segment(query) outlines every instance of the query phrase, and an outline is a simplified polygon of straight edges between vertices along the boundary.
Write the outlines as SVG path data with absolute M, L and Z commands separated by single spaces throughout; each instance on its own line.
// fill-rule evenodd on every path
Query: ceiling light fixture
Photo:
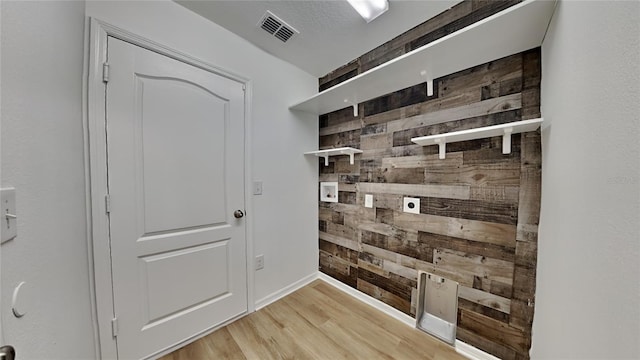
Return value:
M 350 5 L 362 16 L 367 23 L 371 22 L 373 20 L 388 10 L 389 4 L 387 0 L 347 0 Z

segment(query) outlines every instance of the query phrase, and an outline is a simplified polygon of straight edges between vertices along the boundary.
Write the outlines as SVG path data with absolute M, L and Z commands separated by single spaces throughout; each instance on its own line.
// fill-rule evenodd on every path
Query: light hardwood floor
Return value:
M 160 359 L 163 360 L 224 359 L 380 359 L 465 359 L 451 347 L 418 330 L 412 328 L 351 297 L 321 280 L 317 280 L 292 294 Z

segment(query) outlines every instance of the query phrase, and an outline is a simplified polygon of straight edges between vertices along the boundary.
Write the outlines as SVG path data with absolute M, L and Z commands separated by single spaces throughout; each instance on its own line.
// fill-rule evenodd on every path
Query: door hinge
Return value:
M 242 90 L 245 91 L 246 91 L 246 86 L 244 83 L 242 86 Z
M 117 337 L 118 335 L 118 318 L 116 317 L 111 320 L 112 330 L 112 335 L 113 337 Z
M 108 214 L 110 214 L 111 210 L 111 203 L 110 196 L 111 195 L 107 194 L 105 196 L 105 212 Z
M 108 83 L 109 79 L 109 74 L 110 66 L 107 62 L 103 63 L 103 82 Z

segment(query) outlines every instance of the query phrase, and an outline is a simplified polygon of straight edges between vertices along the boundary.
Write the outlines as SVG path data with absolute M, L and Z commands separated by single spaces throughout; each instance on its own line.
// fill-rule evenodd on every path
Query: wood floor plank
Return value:
M 456 360 L 464 358 L 448 345 L 422 332 L 404 324 L 355 299 L 321 280 L 317 280 L 292 294 L 256 312 L 238 320 L 160 359 L 163 360 L 210 359 L 374 359 L 399 359 Z

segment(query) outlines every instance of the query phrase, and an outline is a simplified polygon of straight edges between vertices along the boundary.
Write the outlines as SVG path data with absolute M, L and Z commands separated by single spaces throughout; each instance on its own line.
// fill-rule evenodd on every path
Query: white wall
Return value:
M 256 273 L 255 299 L 260 300 L 300 279 L 317 271 L 317 160 L 305 158 L 301 153 L 317 148 L 318 136 L 317 116 L 289 112 L 287 106 L 317 91 L 317 79 L 253 46 L 171 1 L 137 2 L 86 2 L 55 1 L 43 3 L 2 1 L 2 186 L 16 186 L 18 195 L 19 237 L 2 248 L 2 309 L 6 341 L 17 346 L 20 358 L 29 359 L 87 359 L 95 357 L 91 318 L 86 236 L 82 112 L 83 27 L 86 15 L 95 17 L 250 79 L 253 93 L 251 139 L 252 177 L 264 181 L 264 195 L 254 197 L 254 207 L 248 209 L 248 220 L 254 223 L 255 254 L 265 254 L 265 268 Z M 10 299 L 13 286 L 26 280 L 32 290 L 28 297 L 30 312 L 22 320 L 11 316 Z
M 94 349 L 90 302 L 86 237 L 82 112 L 82 86 L 84 2 L 17 2 L 1 1 L 2 90 L 1 133 L 2 151 L 2 187 L 14 186 L 17 190 L 18 238 L 2 245 L 2 313 L 5 341 L 15 346 L 20 359 L 66 358 L 94 358 Z M 11 296 L 14 287 L 21 281 L 27 281 L 26 315 L 18 320 L 11 313 Z
M 561 1 L 543 45 L 542 114 L 549 123 L 543 130 L 543 176 L 537 283 L 537 298 L 533 328 L 532 359 L 574 359 L 640 359 L 640 72 L 640 2 L 585 2 Z

